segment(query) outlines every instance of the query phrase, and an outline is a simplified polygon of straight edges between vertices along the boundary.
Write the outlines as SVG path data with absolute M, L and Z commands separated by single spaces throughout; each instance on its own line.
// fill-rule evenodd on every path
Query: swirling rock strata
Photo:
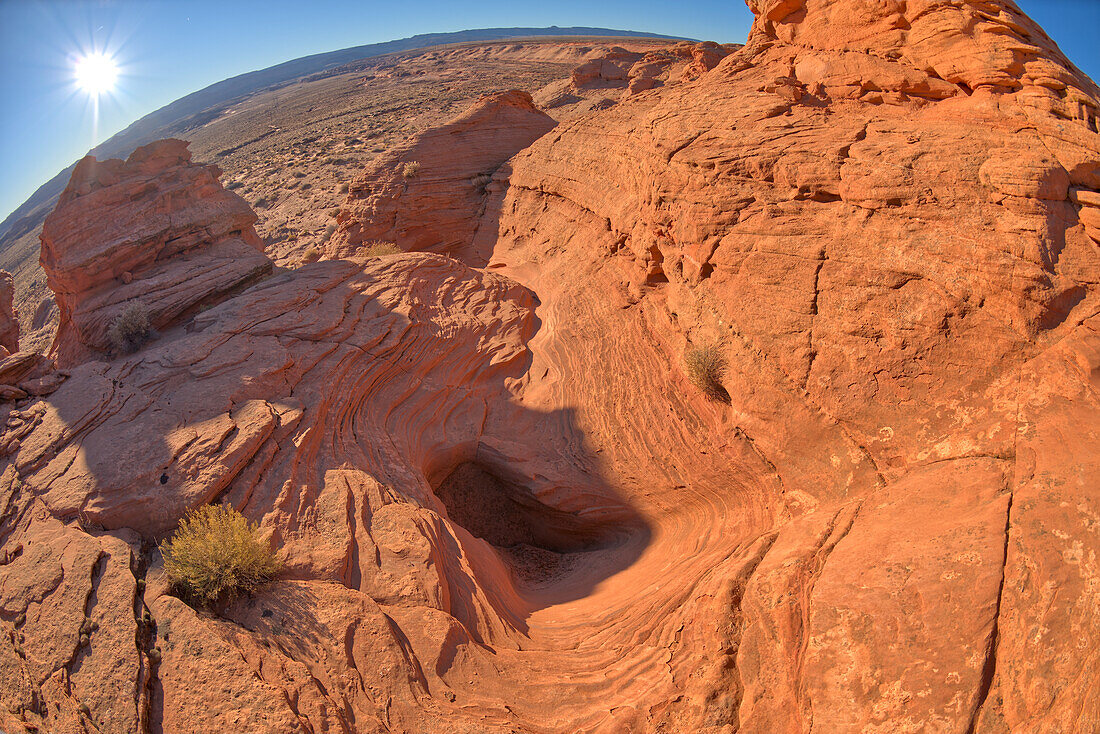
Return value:
M 6 674 L 19 684 L 3 695 L 20 719 L 49 729 L 90 714 L 111 731 L 133 730 L 135 721 L 153 721 L 167 733 L 244 726 L 250 731 L 281 732 L 333 727 L 366 731 L 419 726 L 454 732 L 484 719 L 511 720 L 486 700 L 470 713 L 471 702 L 493 694 L 459 681 L 492 671 L 491 648 L 521 649 L 533 600 L 524 581 L 592 554 L 619 564 L 637 552 L 645 525 L 587 463 L 566 415 L 528 410 L 511 402 L 508 386 L 523 377 L 530 356 L 525 345 L 537 328 L 532 294 L 512 282 L 437 255 L 418 254 L 356 262 L 322 262 L 279 276 L 193 318 L 186 334 L 160 340 L 130 359 L 80 364 L 57 392 L 12 414 L 0 442 L 7 448 L 1 610 L 13 643 Z M 220 619 L 197 613 L 169 595 L 148 542 L 165 535 L 188 509 L 210 501 L 231 502 L 268 529 L 286 564 L 282 579 L 261 595 L 220 611 Z M 469 485 L 434 491 L 461 465 L 493 480 L 514 509 L 506 511 Z M 464 520 L 499 549 L 449 518 L 447 503 L 462 504 Z M 511 533 L 504 541 L 483 529 L 504 519 Z M 95 687 L 111 659 L 110 675 L 131 684 Z M 564 547 L 545 535 L 544 521 L 570 541 Z M 36 700 L 64 703 L 39 709 Z
M 1100 719 L 1097 604 L 1100 501 L 1100 252 L 1095 241 L 1100 141 L 1090 125 L 1097 92 L 1009 2 L 868 3 L 795 0 L 760 4 L 750 43 L 692 81 L 657 88 L 557 126 L 494 173 L 473 241 L 449 250 L 484 270 L 429 252 L 317 263 L 269 279 L 203 313 L 134 356 L 81 363 L 49 399 L 19 401 L 4 425 L 0 504 L 0 728 L 78 729 L 93 718 L 100 730 L 657 732 L 1090 731 Z M 230 503 L 263 526 L 286 564 L 281 578 L 251 598 L 199 612 L 170 594 L 153 546 L 187 509 L 209 501 Z M 685 350 L 715 344 L 727 363 L 718 400 L 708 399 L 684 373 Z M 1040 58 L 1046 85 L 1026 76 Z
M 271 270 L 271 263 L 262 253 L 264 247 L 253 227 L 257 218 L 243 199 L 220 186 L 217 166 L 192 164 L 185 141 L 163 140 L 136 149 L 126 161 L 112 159 L 100 162 L 90 155 L 78 164 L 58 204 L 43 224 L 41 262 L 60 311 L 60 325 L 51 352 L 64 367 L 113 348 L 108 333 L 111 323 L 132 303 L 141 303 L 153 328 L 170 327 L 191 310 L 214 303 L 226 293 Z
M 666 662 L 670 677 L 623 719 L 639 730 L 844 731 L 1088 731 L 1100 718 L 1091 690 L 1100 686 L 1096 657 L 1075 641 L 1100 637 L 1095 607 L 1097 537 L 1090 529 L 1100 511 L 1097 374 L 1100 369 L 1100 256 L 1093 232 L 1100 144 L 1096 130 L 1097 90 L 1012 3 L 795 2 L 750 3 L 758 15 L 748 44 L 692 84 L 671 86 L 561 126 L 510 161 L 507 192 L 491 204 L 479 237 L 495 247 L 490 267 L 527 285 L 541 298 L 543 327 L 532 343 L 533 373 L 549 376 L 533 388 L 545 404 L 575 406 L 621 492 L 657 530 L 651 551 L 666 567 L 639 574 L 638 598 L 671 595 L 680 578 L 689 590 L 669 625 L 678 630 Z M 728 362 L 728 404 L 695 400 L 682 363 L 686 349 L 717 343 Z M 663 645 L 668 628 L 656 623 L 634 629 L 636 644 Z M 704 471 L 717 453 L 727 461 L 724 473 Z

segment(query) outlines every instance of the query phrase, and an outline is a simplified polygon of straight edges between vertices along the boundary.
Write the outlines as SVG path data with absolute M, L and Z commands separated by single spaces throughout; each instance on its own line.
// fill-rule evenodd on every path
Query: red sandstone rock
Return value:
M 513 159 L 509 190 L 489 204 L 478 243 L 496 248 L 489 266 L 529 286 L 540 298 L 542 327 L 532 344 L 534 379 L 525 397 L 547 407 L 573 406 L 614 483 L 660 532 L 652 553 L 666 561 L 634 578 L 661 579 L 629 598 L 682 593 L 701 611 L 706 597 L 725 600 L 703 618 L 689 609 L 666 663 L 672 677 L 646 699 L 671 701 L 632 712 L 631 727 L 698 731 L 722 725 L 745 731 L 1086 731 L 1095 726 L 1100 670 L 1079 640 L 1100 637 L 1092 589 L 1100 578 L 1088 561 L 1100 548 L 1089 526 L 1100 513 L 1096 317 L 1100 260 L 1093 233 L 1100 145 L 1095 129 L 1096 86 L 1065 61 L 1045 36 L 1009 4 L 808 2 L 762 3 L 750 43 L 691 85 L 675 85 L 566 124 Z M 691 400 L 681 366 L 687 345 L 720 343 L 728 360 L 729 408 Z M 580 601 L 528 619 L 532 628 L 580 619 L 593 608 Z M 634 644 L 660 645 L 668 630 L 657 621 L 634 630 Z M 691 537 L 691 562 L 678 563 L 678 539 Z M 642 613 L 609 600 L 608 617 Z M 1062 99 L 1040 70 L 1075 91 Z M 693 675 L 701 659 L 715 666 Z
M 270 279 L 205 312 L 131 358 L 80 364 L 52 395 L 10 411 L 0 439 L 0 726 L 78 732 L 90 713 L 103 731 L 764 732 L 1088 732 L 1100 721 L 1097 602 L 1100 501 L 1100 253 L 1095 240 L 1100 198 L 1100 142 L 1089 126 L 1097 92 L 1010 3 L 867 3 L 787 0 L 762 4 L 750 43 L 692 81 L 666 85 L 563 124 L 516 155 L 495 178 L 473 239 L 447 248 L 486 270 L 433 254 L 315 263 Z M 232 503 L 270 533 L 286 570 L 256 596 L 198 613 L 169 594 L 153 545 L 187 509 L 211 500 Z M 719 344 L 729 402 L 707 400 L 683 372 L 685 349 Z M 1039 91 L 1085 90 L 1078 116 L 1037 103 Z M 1032 41 L 1020 67 L 1002 59 Z
M 163 140 L 137 149 L 126 162 L 114 159 L 101 162 L 90 156 L 80 161 L 54 212 L 44 221 L 41 262 L 60 309 L 60 324 L 52 351 L 62 365 L 71 365 L 112 346 L 107 334 L 111 324 L 131 303 L 138 302 L 148 311 L 150 323 L 156 330 L 170 326 L 192 309 L 217 302 L 224 294 L 270 270 L 270 262 L 262 253 L 263 245 L 252 226 L 257 218 L 242 198 L 221 188 L 217 166 L 191 164 L 185 141 Z
M 427 131 L 410 144 L 389 154 L 355 183 L 337 220 L 339 225 L 326 251 L 333 257 L 353 255 L 374 239 L 395 243 L 400 249 L 428 251 L 458 255 L 471 262 L 479 258 L 468 251 L 486 195 L 486 188 L 495 172 L 507 159 L 555 126 L 554 120 L 536 108 L 528 93 L 515 90 L 482 97 L 471 108 L 444 126 Z
M 19 328 L 18 317 L 13 307 L 14 288 L 11 274 L 0 269 L 0 358 L 12 354 L 19 350 Z
M 636 94 L 668 84 L 692 80 L 714 67 L 720 60 L 740 46 L 733 44 L 721 45 L 711 42 L 694 44 L 683 42 L 665 48 L 644 52 L 632 52 L 620 47 L 614 47 L 578 66 L 567 80 L 549 85 L 535 95 L 536 102 L 548 109 L 569 105 L 584 110 L 604 108 L 618 99 L 626 99 Z

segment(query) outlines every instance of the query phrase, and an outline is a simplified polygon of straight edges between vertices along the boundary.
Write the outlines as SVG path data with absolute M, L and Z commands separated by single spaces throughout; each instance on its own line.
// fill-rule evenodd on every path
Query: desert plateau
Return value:
M 746 0 L 752 27 L 737 43 L 575 27 L 471 32 L 292 63 L 224 81 L 136 122 L 46 183 L 0 227 L 0 732 L 4 734 L 645 734 L 1100 734 L 1100 87 L 1012 0 Z

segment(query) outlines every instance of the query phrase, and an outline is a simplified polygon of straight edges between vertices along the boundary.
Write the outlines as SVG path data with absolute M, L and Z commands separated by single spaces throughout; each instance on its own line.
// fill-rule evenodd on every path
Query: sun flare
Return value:
M 89 95 L 96 96 L 113 90 L 119 73 L 118 67 L 115 61 L 105 53 L 95 52 L 79 57 L 75 64 L 75 77 L 78 87 Z

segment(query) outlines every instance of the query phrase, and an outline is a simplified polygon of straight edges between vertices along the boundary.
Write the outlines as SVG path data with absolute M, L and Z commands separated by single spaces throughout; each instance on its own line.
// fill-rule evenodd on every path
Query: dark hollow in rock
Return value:
M 458 464 L 435 489 L 435 493 L 446 507 L 450 519 L 474 535 L 501 549 L 518 549 L 525 546 L 555 553 L 569 553 L 596 549 L 612 540 L 609 528 L 586 521 L 570 513 L 552 508 L 538 501 L 528 491 L 501 478 L 483 466 L 473 462 Z M 506 556 L 529 555 L 513 553 Z

